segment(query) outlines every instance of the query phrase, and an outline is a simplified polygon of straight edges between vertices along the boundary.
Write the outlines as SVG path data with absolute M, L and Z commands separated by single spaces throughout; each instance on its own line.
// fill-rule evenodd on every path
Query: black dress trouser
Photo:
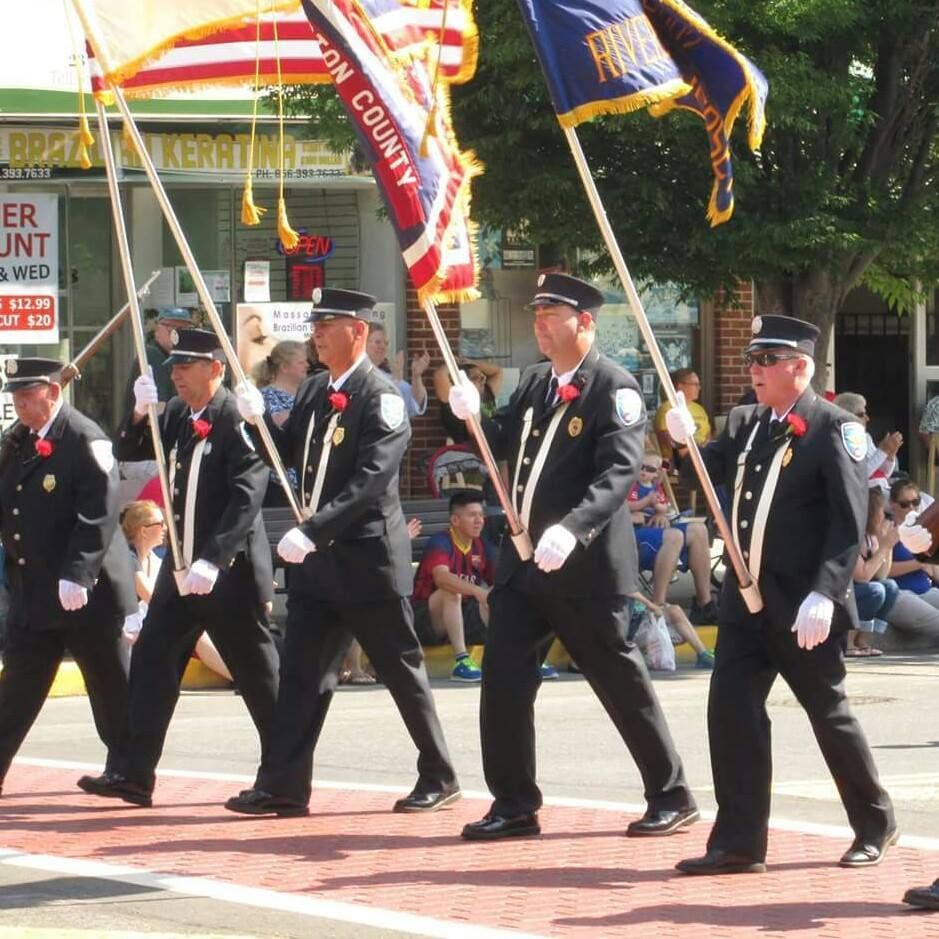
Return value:
M 0 675 L 0 784 L 4 778 L 14 757 L 44 704 L 65 654 L 71 654 L 82 673 L 98 735 L 108 749 L 106 769 L 113 769 L 126 744 L 128 690 L 127 671 L 122 648 L 121 630 L 124 617 L 113 613 L 94 622 L 80 622 L 72 628 L 48 630 L 14 630 L 9 637 L 3 656 L 3 669 Z
M 560 638 L 609 715 L 637 765 L 643 781 L 645 797 L 651 810 L 682 810 L 695 804 L 640 651 L 626 639 L 631 603 L 627 597 L 561 597 L 525 592 L 509 584 L 495 587 L 489 595 L 490 615 L 482 674 L 481 713 L 482 754 L 486 782 L 494 797 L 492 813 L 508 817 L 536 812 L 542 805 L 542 795 L 536 783 L 535 760 L 534 703 L 541 682 L 540 663 L 553 634 Z
M 130 732 L 128 754 L 119 771 L 138 784 L 152 790 L 167 731 L 179 696 L 183 675 L 199 635 L 207 631 L 231 674 L 259 734 L 262 759 L 270 742 L 278 684 L 278 655 L 267 625 L 267 615 L 257 594 L 252 571 L 244 555 L 239 555 L 233 567 L 221 573 L 210 595 L 179 597 L 174 588 L 166 599 L 150 605 L 138 639 L 132 650 L 130 670 Z
M 891 800 L 878 781 L 878 775 L 863 731 L 850 709 L 844 687 L 845 673 L 840 634 L 834 634 L 810 652 L 800 648 L 791 630 L 722 625 L 718 633 L 715 668 L 711 679 L 708 708 L 710 754 L 718 812 L 707 846 L 762 861 L 765 857 L 770 809 L 772 769 L 770 721 L 764 705 L 778 674 L 783 677 L 808 716 L 819 747 L 831 773 L 857 838 L 878 839 L 896 826 Z
M 328 602 L 294 590 L 288 596 L 285 645 L 281 660 L 280 685 L 274 731 L 269 753 L 258 771 L 255 787 L 305 804 L 310 799 L 314 752 L 336 687 L 341 665 L 353 638 L 358 640 L 380 678 L 392 696 L 419 754 L 417 792 L 430 792 L 453 789 L 457 783 L 427 677 L 422 650 L 414 631 L 411 604 L 406 598 L 393 597 L 372 603 Z

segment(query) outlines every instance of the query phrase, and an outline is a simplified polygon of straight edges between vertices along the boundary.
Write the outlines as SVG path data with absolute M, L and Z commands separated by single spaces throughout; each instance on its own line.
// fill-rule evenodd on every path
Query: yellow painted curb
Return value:
M 61 663 L 49 693 L 49 697 L 81 696 L 87 693 L 82 675 L 76 663 L 71 661 L 66 661 Z M 230 683 L 197 660 L 191 659 L 187 666 L 182 683 L 183 690 L 202 690 L 231 687 Z

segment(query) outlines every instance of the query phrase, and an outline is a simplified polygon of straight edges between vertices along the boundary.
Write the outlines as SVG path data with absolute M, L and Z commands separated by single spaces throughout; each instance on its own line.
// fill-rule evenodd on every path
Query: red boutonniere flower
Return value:
M 347 395 L 341 392 L 337 391 L 331 393 L 328 398 L 330 404 L 333 410 L 341 413 L 346 409 L 349 400 Z
M 44 438 L 36 439 L 35 446 L 36 453 L 43 459 L 48 458 L 53 452 L 54 448 L 52 442 L 49 440 Z
M 580 396 L 581 392 L 580 388 L 572 382 L 559 386 L 558 391 L 558 395 L 561 401 L 566 402 L 571 402 L 575 400 Z
M 786 418 L 792 435 L 796 437 L 800 437 L 804 435 L 808 428 L 807 422 L 796 413 L 789 413 Z
M 201 418 L 192 420 L 193 432 L 201 439 L 205 439 L 210 433 L 212 429 L 212 424 Z

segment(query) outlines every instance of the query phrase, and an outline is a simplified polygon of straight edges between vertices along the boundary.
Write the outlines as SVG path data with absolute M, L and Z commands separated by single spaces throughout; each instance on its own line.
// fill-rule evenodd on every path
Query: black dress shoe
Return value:
M 894 828 L 880 839 L 866 839 L 856 838 L 849 849 L 842 857 L 839 862 L 839 866 L 849 868 L 865 867 L 874 866 L 880 863 L 885 855 L 888 847 L 892 845 L 898 840 L 899 832 Z
M 241 814 L 258 815 L 276 815 L 282 817 L 297 817 L 309 815 L 309 809 L 307 804 L 276 795 L 257 788 L 242 790 L 237 797 L 228 798 L 224 806 L 227 810 Z
M 106 798 L 118 798 L 128 803 L 142 807 L 152 807 L 152 792 L 145 787 L 128 779 L 120 774 L 112 772 L 106 772 L 96 777 L 85 775 L 78 780 L 77 785 L 86 793 Z
M 460 800 L 462 796 L 460 789 L 425 792 L 413 791 L 407 796 L 396 801 L 393 807 L 393 811 L 399 813 L 428 813 L 437 811 Z
M 648 810 L 642 818 L 631 823 L 627 826 L 626 835 L 632 837 L 664 836 L 672 834 L 680 828 L 691 825 L 699 819 L 699 811 L 695 808 L 688 808 L 680 810 Z
M 939 910 L 939 880 L 936 880 L 932 885 L 923 887 L 912 888 L 906 891 L 903 898 L 903 902 L 918 907 L 934 910 Z
M 537 813 L 526 814 L 509 818 L 490 813 L 478 821 L 465 825 L 462 831 L 462 837 L 467 840 L 493 840 L 502 838 L 513 837 L 535 836 L 540 835 L 541 831 Z
M 703 857 L 685 859 L 676 863 L 676 869 L 684 873 L 694 875 L 734 874 L 743 873 L 763 873 L 767 870 L 765 863 L 745 856 L 735 854 L 719 849 L 711 849 Z

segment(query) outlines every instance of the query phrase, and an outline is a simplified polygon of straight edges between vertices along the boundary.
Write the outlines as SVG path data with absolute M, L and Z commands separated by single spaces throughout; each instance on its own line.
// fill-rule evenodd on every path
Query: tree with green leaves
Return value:
M 729 222 L 711 230 L 704 215 L 712 180 L 704 125 L 695 115 L 680 111 L 656 120 L 644 113 L 598 119 L 577 129 L 613 227 L 634 277 L 676 282 L 692 292 L 710 294 L 740 278 L 754 280 L 759 312 L 782 312 L 815 322 L 826 337 L 848 292 L 863 282 L 901 311 L 913 306 L 917 289 L 939 285 L 939 0 L 696 0 L 694 8 L 765 73 L 770 83 L 766 132 L 760 154 L 748 152 L 743 119 L 734 134 L 736 214 Z M 479 67 L 474 81 L 453 90 L 453 115 L 462 147 L 474 150 L 487 171 L 473 186 L 473 216 L 480 223 L 517 232 L 538 244 L 549 245 L 573 267 L 591 275 L 612 269 L 554 114 L 533 49 L 516 5 L 502 0 L 476 0 L 476 15 L 481 37 Z M 350 145 L 353 135 L 330 88 L 293 89 L 291 107 L 311 116 L 317 131 L 336 145 Z

